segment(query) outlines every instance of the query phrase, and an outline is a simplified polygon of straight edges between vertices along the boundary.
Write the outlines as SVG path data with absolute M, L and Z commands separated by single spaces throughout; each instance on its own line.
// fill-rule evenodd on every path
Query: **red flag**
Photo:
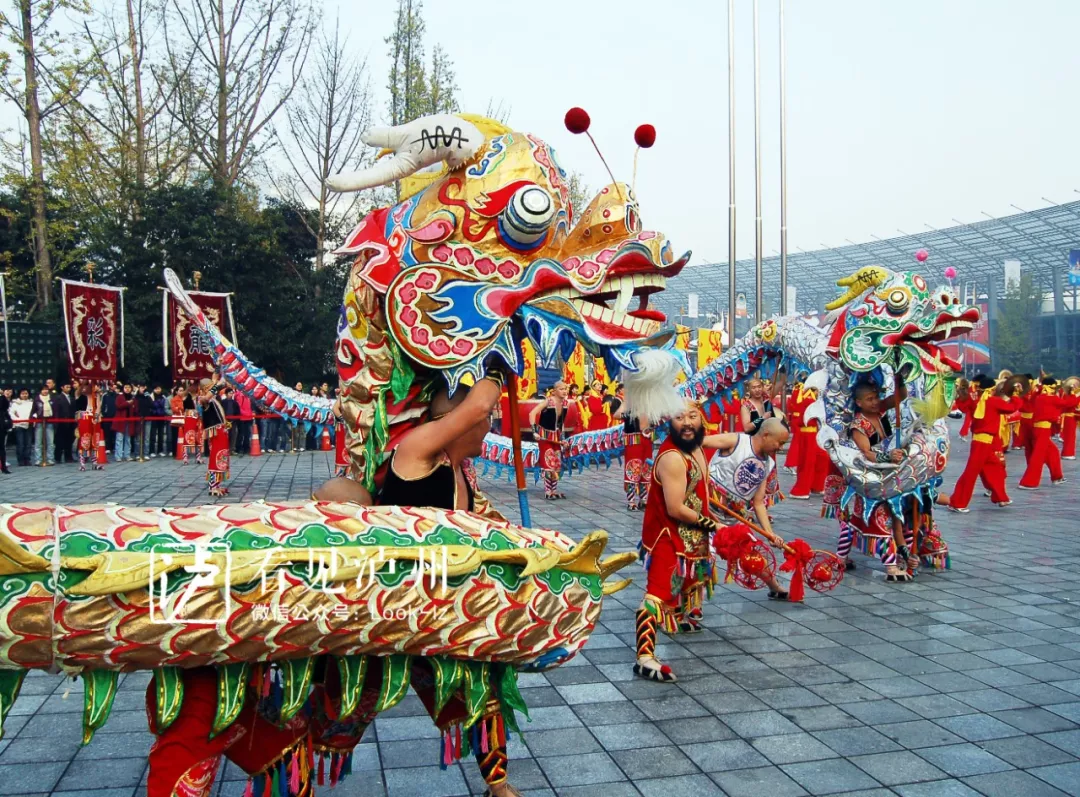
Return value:
M 167 290 L 164 294 L 165 307 L 164 330 L 165 361 L 168 365 L 171 357 L 172 372 L 175 380 L 196 380 L 211 377 L 214 372 L 213 345 L 208 337 L 192 324 Z M 219 331 L 231 333 L 235 344 L 235 332 L 228 293 L 189 292 L 190 296 Z
M 95 381 L 115 380 L 123 358 L 123 322 L 122 289 L 109 286 L 62 280 L 62 293 L 66 338 L 71 378 Z

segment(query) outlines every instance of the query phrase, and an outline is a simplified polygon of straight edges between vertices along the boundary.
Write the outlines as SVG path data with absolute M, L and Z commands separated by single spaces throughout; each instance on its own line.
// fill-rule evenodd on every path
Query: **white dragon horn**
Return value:
M 381 159 L 371 167 L 358 171 L 339 174 L 327 179 L 326 184 L 329 189 L 339 192 L 352 192 L 389 184 L 412 175 L 426 168 L 445 161 L 452 170 L 472 158 L 483 144 L 486 137 L 475 125 L 457 116 L 449 114 L 435 114 L 393 127 L 374 128 L 365 132 L 362 137 L 365 144 L 382 148 L 387 153 L 392 153 L 392 157 Z

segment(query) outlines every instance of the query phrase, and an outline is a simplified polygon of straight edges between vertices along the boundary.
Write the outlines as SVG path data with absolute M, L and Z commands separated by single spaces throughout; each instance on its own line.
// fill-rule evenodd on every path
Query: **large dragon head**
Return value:
M 648 308 L 649 298 L 686 264 L 689 253 L 676 260 L 664 235 L 643 230 L 636 198 L 623 182 L 604 187 L 578 219 L 571 203 L 569 182 L 551 147 L 531 134 L 515 132 L 491 120 L 465 115 L 440 115 L 365 134 L 365 142 L 393 155 L 363 171 L 332 178 L 327 185 L 343 192 L 400 182 L 400 202 L 394 206 L 372 212 L 351 232 L 338 252 L 357 256 L 347 284 L 336 347 L 345 416 L 358 444 L 365 431 L 416 416 L 425 402 L 415 394 L 417 372 L 442 372 L 452 390 L 467 376 L 478 378 L 493 356 L 520 374 L 522 340 L 528 336 L 545 366 L 569 355 L 578 341 L 613 368 L 634 368 L 633 353 L 642 347 L 661 347 L 673 343 L 674 330 L 664 328 L 665 316 Z M 393 394 L 380 423 L 378 402 L 388 386 Z M 385 449 L 388 438 L 366 445 L 368 454 Z
M 842 310 L 833 329 L 828 350 L 850 370 L 859 373 L 870 372 L 882 365 L 898 368 L 910 382 L 924 375 L 931 382 L 943 376 L 947 378 L 959 371 L 961 364 L 944 354 L 937 344 L 947 339 L 970 332 L 981 317 L 977 308 L 964 306 L 950 286 L 931 290 L 923 277 L 911 272 L 894 272 L 879 266 L 867 266 L 836 283 L 846 290 L 845 294 L 825 307 L 831 311 Z

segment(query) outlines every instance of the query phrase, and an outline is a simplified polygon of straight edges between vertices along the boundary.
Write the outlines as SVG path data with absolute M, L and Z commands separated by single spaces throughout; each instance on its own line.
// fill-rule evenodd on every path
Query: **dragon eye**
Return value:
M 896 314 L 900 314 L 904 312 L 910 303 L 911 297 L 910 292 L 902 288 L 894 288 L 887 293 L 886 301 L 889 312 Z
M 942 305 L 946 307 L 953 303 L 953 300 L 948 293 L 942 293 L 940 297 Z
M 500 228 L 507 238 L 513 243 L 523 248 L 533 248 L 544 238 L 555 215 L 555 208 L 550 195 L 543 189 L 534 185 L 524 187 L 515 192 L 502 214 Z

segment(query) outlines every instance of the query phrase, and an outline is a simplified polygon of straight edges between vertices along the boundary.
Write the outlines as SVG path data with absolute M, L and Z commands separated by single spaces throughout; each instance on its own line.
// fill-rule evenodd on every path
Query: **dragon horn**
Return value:
M 867 289 L 877 287 L 889 279 L 890 275 L 888 271 L 880 266 L 863 266 L 856 273 L 836 281 L 837 286 L 848 289 L 843 295 L 825 305 L 826 311 L 832 311 L 840 308 L 862 295 Z
M 435 114 L 393 127 L 372 128 L 361 136 L 364 143 L 393 153 L 392 157 L 377 160 L 375 164 L 363 170 L 336 175 L 326 180 L 327 187 L 336 192 L 352 192 L 389 184 L 407 178 L 428 167 L 444 162 L 451 168 L 456 168 L 474 157 L 485 141 L 485 136 L 476 125 L 457 115 Z

